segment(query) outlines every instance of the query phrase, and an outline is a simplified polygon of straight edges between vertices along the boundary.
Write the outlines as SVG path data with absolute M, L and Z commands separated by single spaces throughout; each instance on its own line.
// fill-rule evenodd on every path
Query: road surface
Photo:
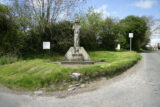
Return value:
M 160 107 L 160 52 L 156 51 L 158 52 L 142 53 L 143 59 L 140 63 L 126 72 L 114 78 L 109 80 L 104 80 L 100 82 L 104 84 L 101 86 L 97 90 L 91 91 L 69 96 L 64 98 L 58 98 L 54 96 L 39 96 L 23 94 L 24 95 L 11 92 L 6 89 L 1 87 L 0 90 L 0 107 Z

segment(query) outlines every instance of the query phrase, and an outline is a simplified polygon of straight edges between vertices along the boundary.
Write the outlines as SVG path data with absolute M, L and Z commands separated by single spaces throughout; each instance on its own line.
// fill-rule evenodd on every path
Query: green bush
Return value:
M 81 43 L 80 41 L 81 47 L 82 45 L 85 49 L 90 50 L 96 50 L 97 48 L 97 43 L 95 31 L 91 28 L 82 28 L 80 34 L 80 39 Z
M 101 28 L 99 32 L 100 32 L 100 38 L 101 44 L 100 46 L 104 48 L 102 49 L 114 50 L 116 46 L 116 41 L 118 37 L 119 33 L 119 27 L 117 22 L 115 22 L 117 21 L 111 18 L 107 18 L 103 23 L 102 25 L 101 23 Z
M 19 27 L 16 21 L 15 22 L 16 17 L 14 16 L 12 12 L 13 12 L 12 9 L 7 6 L 5 6 L 1 4 L 0 5 L 0 50 L 1 50 L 0 54 L 4 55 L 8 53 L 19 54 L 21 49 L 23 48 L 23 43 L 24 35 L 19 29 Z
M 24 49 L 22 53 L 28 54 L 35 53 L 43 53 L 42 45 L 43 41 L 50 41 L 51 43 L 51 50 L 49 51 L 54 52 L 64 53 L 70 48 L 68 47 L 73 46 L 73 36 L 72 23 L 68 21 L 62 21 L 64 22 L 50 23 L 46 23 L 43 27 L 41 26 L 37 26 L 29 31 L 27 36 L 25 38 L 25 42 Z

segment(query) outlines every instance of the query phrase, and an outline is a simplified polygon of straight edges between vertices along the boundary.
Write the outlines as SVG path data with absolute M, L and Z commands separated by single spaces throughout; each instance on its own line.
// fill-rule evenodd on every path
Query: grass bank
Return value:
M 1 56 L 0 59 L 0 65 L 10 64 L 18 61 L 18 57 L 17 56 L 9 55 L 4 55 L 6 56 Z
M 0 65 L 0 83 L 10 88 L 17 89 L 33 90 L 37 90 L 43 88 L 50 89 L 48 90 L 63 89 L 67 87 L 67 86 L 73 82 L 73 81 L 70 75 L 74 72 L 77 72 L 81 74 L 81 78 L 85 79 L 83 80 L 93 79 L 97 77 L 104 76 L 112 76 L 116 74 L 124 71 L 135 64 L 137 61 L 141 59 L 141 57 L 138 53 L 134 52 L 127 52 L 129 51 L 122 52 L 102 51 L 97 51 L 93 52 L 89 52 L 90 56 L 91 56 L 92 60 L 97 61 L 106 62 L 106 64 L 92 65 L 84 66 L 72 67 L 55 64 L 51 63 L 54 61 L 61 61 L 64 55 L 54 54 L 53 57 L 47 58 L 37 58 L 21 60 L 12 64 Z

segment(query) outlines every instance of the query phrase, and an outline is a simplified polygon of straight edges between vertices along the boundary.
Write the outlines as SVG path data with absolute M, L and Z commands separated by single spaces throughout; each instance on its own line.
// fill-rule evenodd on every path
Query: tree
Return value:
M 138 50 L 143 47 L 146 43 L 145 41 L 147 28 L 148 28 L 147 25 L 146 20 L 145 22 L 144 18 L 135 16 L 130 16 L 126 17 L 127 18 L 121 20 L 120 22 L 121 26 L 121 34 L 124 35 L 125 39 L 126 37 L 126 47 L 128 50 L 129 46 L 129 39 L 128 34 L 130 33 L 134 33 L 134 36 L 132 40 L 133 48 L 134 50 Z
M 80 37 L 81 37 L 81 45 L 85 47 L 87 49 L 92 50 L 96 50 L 98 46 L 99 32 L 100 25 L 102 20 L 102 14 L 100 13 L 95 12 L 93 8 L 91 8 L 93 7 L 89 8 L 87 12 L 84 16 L 80 16 L 79 18 L 81 21 L 81 25 L 82 25 Z
M 82 27 L 80 36 L 81 38 L 81 45 L 90 50 L 103 49 L 107 49 L 112 50 L 110 49 L 114 50 L 115 48 L 116 42 L 117 44 L 117 39 L 119 35 L 119 28 L 120 28 L 117 20 L 115 19 L 109 18 L 103 19 L 102 17 L 102 13 L 100 12 L 96 12 L 92 7 L 90 8 L 89 8 L 87 13 L 83 16 L 79 17 L 80 18 Z
M 117 40 L 119 33 L 119 29 L 118 22 L 115 22 L 117 21 L 111 18 L 106 18 L 108 19 L 105 19 L 101 26 L 100 35 L 100 39 L 102 43 L 101 42 L 101 47 L 103 47 L 105 49 L 114 50 L 116 45 Z
M 150 41 L 150 37 L 152 34 L 151 29 L 151 25 L 152 27 L 154 20 L 153 22 L 153 17 L 149 17 L 143 16 L 142 18 L 144 19 L 147 24 L 147 30 L 145 36 L 144 41 L 142 45 L 143 48 L 146 48 L 146 46 Z
M 31 18 L 33 18 L 31 9 L 30 8 L 28 5 L 28 2 L 23 2 L 23 0 L 21 2 L 18 0 L 14 0 L 12 8 L 14 9 L 12 9 L 13 11 L 15 17 L 16 15 L 16 21 L 18 25 L 19 23 L 19 29 L 24 32 L 27 32 L 29 27 L 30 29 L 32 27 L 33 19 Z
M 44 24 L 41 22 L 46 21 L 47 23 L 51 22 L 55 22 L 59 20 L 61 18 L 65 16 L 69 16 L 68 15 L 73 13 L 76 7 L 78 7 L 82 2 L 83 4 L 84 0 L 15 0 L 13 1 L 14 7 L 17 9 L 15 9 L 19 16 L 20 14 L 21 16 L 22 12 L 26 14 L 29 14 L 25 11 L 27 11 L 32 14 L 31 16 L 33 22 L 34 20 L 34 24 L 37 24 L 37 21 L 39 25 L 40 23 Z M 22 7 L 24 8 L 21 8 Z
M 23 42 L 23 37 L 24 37 L 22 32 L 17 28 L 19 28 L 16 22 L 15 23 L 15 18 L 12 13 L 12 9 L 4 5 L 0 5 L 0 50 L 2 54 L 11 53 L 17 54 L 20 53 L 21 48 L 22 50 L 23 44 L 22 46 Z

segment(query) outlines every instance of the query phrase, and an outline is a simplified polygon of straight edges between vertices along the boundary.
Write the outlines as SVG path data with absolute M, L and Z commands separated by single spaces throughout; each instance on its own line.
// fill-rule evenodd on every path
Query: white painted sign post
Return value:
M 132 51 L 132 43 L 133 33 L 129 33 L 130 43 L 130 51 Z
M 50 42 L 43 42 L 43 49 L 46 50 L 50 49 Z

